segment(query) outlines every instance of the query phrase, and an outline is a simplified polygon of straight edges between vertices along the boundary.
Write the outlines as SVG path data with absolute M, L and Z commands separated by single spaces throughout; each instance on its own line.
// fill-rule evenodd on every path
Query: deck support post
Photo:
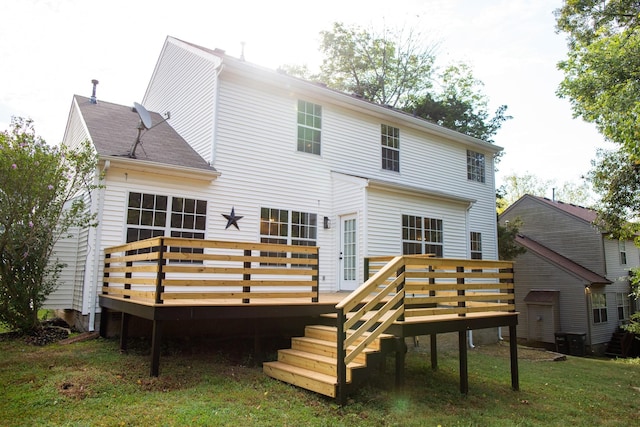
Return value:
M 405 369 L 405 364 L 406 354 L 408 350 L 404 337 L 396 337 L 395 368 L 395 385 L 397 389 L 401 389 L 404 385 Z
M 519 373 L 518 369 L 517 348 L 517 342 L 516 325 L 512 324 L 509 327 L 510 354 L 510 359 L 512 390 L 519 391 Z
M 101 310 L 100 318 L 100 322 L 99 333 L 100 337 L 105 338 L 107 337 L 109 313 L 108 309 L 103 307 Z
M 437 370 L 438 368 L 437 344 L 437 334 L 433 333 L 431 334 L 430 335 L 430 348 L 431 366 L 432 370 Z
M 459 355 L 460 377 L 460 392 L 465 395 L 468 394 L 468 376 L 467 343 L 467 337 L 466 330 L 458 330 L 459 340 Z
M 162 321 L 156 320 L 153 321 L 152 338 L 151 359 L 150 376 L 157 377 L 159 376 L 159 365 L 161 348 L 162 332 Z
M 122 312 L 121 320 L 120 335 L 120 352 L 126 352 L 127 350 L 128 337 L 129 325 L 130 316 L 128 313 Z

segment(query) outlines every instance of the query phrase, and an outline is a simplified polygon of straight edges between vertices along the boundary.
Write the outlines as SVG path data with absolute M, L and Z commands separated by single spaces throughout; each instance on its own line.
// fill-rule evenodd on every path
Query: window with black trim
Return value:
M 153 237 L 164 236 L 179 237 L 195 239 L 204 239 L 206 228 L 207 201 L 181 197 L 173 197 L 148 193 L 130 192 L 128 197 L 127 218 L 127 243 Z M 190 254 L 203 254 L 203 248 L 180 248 L 172 247 L 168 251 Z M 173 262 L 202 263 L 201 260 L 186 259 Z M 149 252 L 149 248 L 134 252 L 136 253 Z
M 260 217 L 260 238 L 262 243 L 272 243 L 305 246 L 316 246 L 317 242 L 317 214 L 297 211 L 293 211 L 262 207 Z M 260 256 L 275 257 L 287 257 L 286 253 L 262 251 Z M 284 267 L 287 264 L 281 263 L 269 263 L 267 262 L 260 265 L 268 265 Z M 295 254 L 296 258 L 301 258 L 305 255 L 299 254 Z M 291 264 L 295 267 L 299 265 Z
M 403 254 L 407 255 L 414 254 L 432 254 L 439 258 L 443 257 L 443 223 L 441 219 L 432 218 L 408 215 L 402 215 L 402 238 Z
M 485 155 L 481 153 L 475 152 L 467 149 L 467 174 L 468 180 L 484 183 L 485 181 Z
M 382 169 L 389 170 L 399 172 L 399 135 L 400 133 L 398 128 L 383 124 L 381 126 Z
M 321 155 L 321 138 L 322 116 L 322 106 L 305 101 L 299 100 L 298 104 L 297 121 L 298 125 L 297 148 L 298 151 Z
M 470 251 L 471 259 L 475 259 L 482 260 L 482 240 L 481 233 L 477 232 L 470 232 Z

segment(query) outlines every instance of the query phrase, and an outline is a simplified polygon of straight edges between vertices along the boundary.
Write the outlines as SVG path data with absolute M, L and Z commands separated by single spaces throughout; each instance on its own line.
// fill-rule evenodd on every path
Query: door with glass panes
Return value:
M 340 234 L 341 238 L 340 245 L 340 267 L 339 271 L 340 275 L 340 281 L 339 286 L 340 290 L 344 290 L 349 291 L 354 290 L 358 286 L 357 279 L 357 219 L 355 214 L 345 215 L 340 217 Z

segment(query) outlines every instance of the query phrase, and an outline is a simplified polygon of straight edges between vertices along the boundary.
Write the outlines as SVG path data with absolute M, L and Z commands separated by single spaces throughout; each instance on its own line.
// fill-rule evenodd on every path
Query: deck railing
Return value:
M 509 261 L 501 261 L 435 258 L 427 255 L 408 255 L 404 256 L 368 258 L 365 262 L 365 276 L 368 280 L 336 306 L 338 335 L 338 379 L 340 399 L 344 399 L 343 390 L 346 383 L 346 366 L 360 354 L 368 344 L 384 333 L 391 324 L 397 321 L 407 321 L 413 318 L 442 315 L 464 316 L 468 314 L 507 311 L 515 311 L 513 263 Z
M 259 243 L 235 242 L 164 237 L 158 237 L 106 248 L 102 294 L 110 296 L 159 304 L 188 300 L 221 300 L 249 303 L 261 300 L 288 299 L 307 299 L 312 302 L 317 302 L 319 297 L 318 248 L 314 246 L 305 246 Z

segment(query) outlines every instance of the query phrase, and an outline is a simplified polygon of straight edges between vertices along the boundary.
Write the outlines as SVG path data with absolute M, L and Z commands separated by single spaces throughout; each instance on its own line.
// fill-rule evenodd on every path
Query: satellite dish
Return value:
M 152 126 L 152 120 L 149 112 L 140 104 L 136 102 L 134 102 L 134 107 L 136 111 L 140 118 L 141 122 L 145 129 L 149 130 Z

